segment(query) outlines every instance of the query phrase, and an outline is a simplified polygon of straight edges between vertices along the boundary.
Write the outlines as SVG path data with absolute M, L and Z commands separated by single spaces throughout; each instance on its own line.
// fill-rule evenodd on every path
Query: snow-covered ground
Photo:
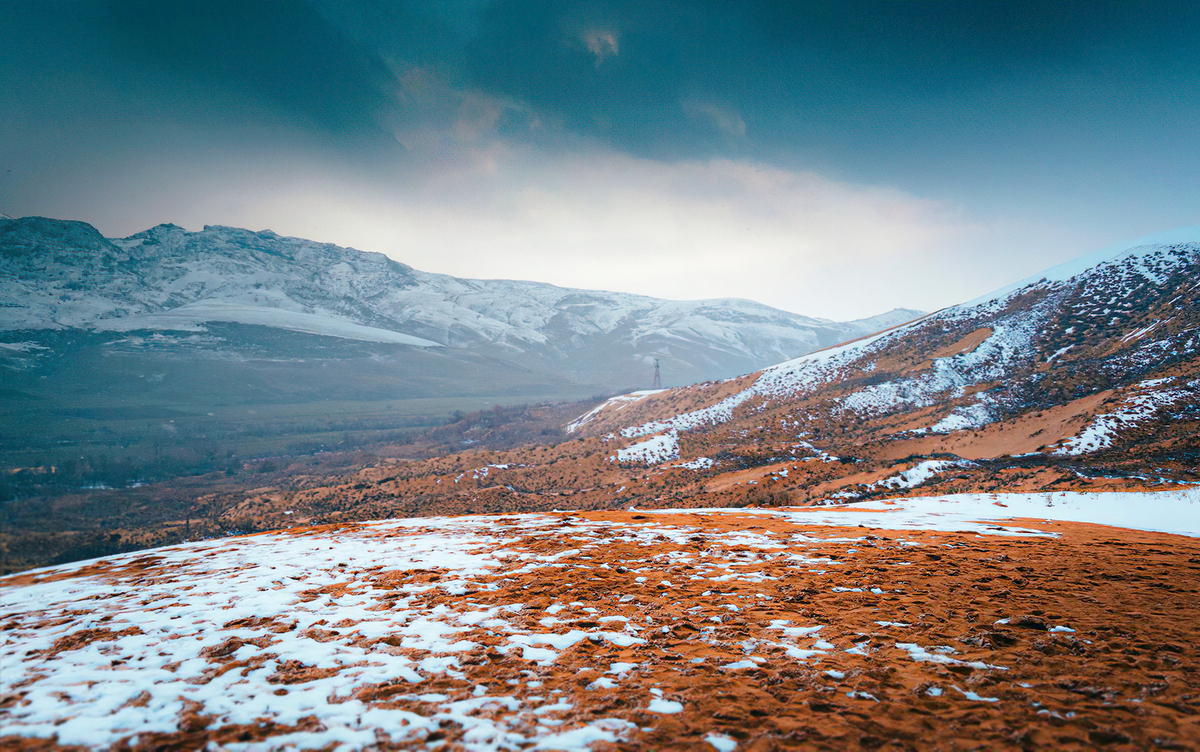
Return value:
M 711 513 L 749 513 L 787 516 L 799 524 L 833 526 L 862 526 L 881 529 L 973 532 L 985 535 L 1050 535 L 1027 525 L 1013 526 L 1005 521 L 1020 518 L 1051 521 L 1082 522 L 1200 537 L 1200 487 L 1181 490 L 1134 492 L 985 493 L 877 500 L 840 506 L 825 506 L 779 510 L 688 510 Z M 925 474 L 929 469 L 918 466 L 907 473 Z
M 505 722 L 492 722 L 480 709 L 517 711 L 531 718 L 543 749 L 584 749 L 587 741 L 614 740 L 626 722 L 601 718 L 561 735 L 543 707 L 524 707 L 502 688 L 482 688 L 469 700 L 451 701 L 421 688 L 430 677 L 459 675 L 456 656 L 476 646 L 459 635 L 476 627 L 511 633 L 506 649 L 548 662 L 569 645 L 592 636 L 622 645 L 640 642 L 625 626 L 564 634 L 520 634 L 505 617 L 524 606 L 472 610 L 466 597 L 463 610 L 418 606 L 431 593 L 463 596 L 477 576 L 491 572 L 508 554 L 502 548 L 507 537 L 546 525 L 547 518 L 527 515 L 502 522 L 494 517 L 377 523 L 354 531 L 319 535 L 267 535 L 198 543 L 110 559 L 113 567 L 103 574 L 8 588 L 0 578 L 0 612 L 7 615 L 0 696 L 22 688 L 23 701 L 4 711 L 4 733 L 46 738 L 55 734 L 60 743 L 104 747 L 132 734 L 174 731 L 188 704 L 199 703 L 222 723 L 298 725 L 316 713 L 324 729 L 273 736 L 270 747 L 320 748 L 332 744 L 355 750 L 376 743 L 375 728 L 393 729 L 397 739 L 426 736 L 447 719 L 468 727 L 468 749 L 513 749 L 526 740 Z M 412 699 L 438 708 L 428 715 L 371 707 L 352 696 L 359 687 L 389 682 L 410 684 Z M 448 573 L 444 580 L 383 587 L 363 576 L 359 569 L 386 566 L 391 573 L 433 568 Z M 95 563 L 83 562 L 52 570 L 63 574 Z M 105 607 L 80 618 L 81 610 L 102 601 Z
M 908 489 L 916 486 L 951 468 L 964 466 L 971 464 L 963 461 L 941 460 L 926 460 L 896 475 L 881 480 L 869 486 L 869 488 Z
M 0 655 L 0 694 L 14 700 L 0 711 L 4 733 L 99 748 L 145 734 L 174 732 L 188 712 L 201 712 L 215 725 L 254 728 L 270 739 L 223 745 L 223 749 L 364 749 L 378 742 L 377 729 L 388 730 L 391 742 L 436 745 L 436 734 L 448 723 L 466 730 L 460 742 L 469 750 L 539 749 L 584 750 L 593 742 L 618 740 L 637 726 L 619 717 L 595 717 L 567 722 L 573 703 L 555 693 L 542 694 L 536 672 L 523 671 L 520 679 L 475 685 L 467 698 L 435 690 L 464 679 L 464 655 L 481 649 L 479 638 L 527 666 L 551 667 L 563 652 L 584 641 L 639 651 L 654 620 L 641 614 L 633 596 L 622 596 L 611 615 L 572 601 L 534 609 L 524 602 L 482 603 L 499 584 L 490 575 L 503 568 L 505 578 L 584 576 L 588 550 L 623 542 L 636 547 L 687 543 L 699 530 L 652 522 L 629 525 L 572 520 L 568 529 L 559 516 L 519 515 L 390 521 L 311 533 L 262 535 L 190 544 L 37 570 L 32 584 L 13 586 L 13 578 L 0 578 L 0 613 L 5 615 L 5 642 Z M 779 551 L 783 545 L 754 533 L 710 534 L 717 559 L 694 569 L 693 579 L 755 581 L 756 575 L 731 568 L 747 564 L 745 549 Z M 615 662 L 597 673 L 587 690 L 611 689 L 625 684 L 640 662 Z M 578 547 L 541 555 L 514 546 L 521 538 L 539 540 L 566 533 Z M 788 628 L 775 624 L 782 638 L 807 637 L 814 644 L 795 656 L 819 657 L 834 649 L 816 638 L 820 627 Z M 643 710 L 669 716 L 683 711 L 683 705 L 650 688 Z M 383 686 L 385 704 L 368 699 Z M 628 572 L 630 583 L 647 579 Z
M 11 699 L 0 710 L 4 733 L 94 747 L 113 745 L 141 734 L 172 733 L 198 712 L 213 726 L 249 729 L 259 737 L 221 745 L 226 749 L 367 749 L 378 742 L 381 728 L 391 743 L 436 747 L 440 728 L 462 729 L 460 743 L 468 750 L 541 749 L 581 750 L 646 730 L 615 714 L 573 712 L 581 698 L 541 689 L 545 675 L 579 645 L 623 652 L 611 664 L 581 668 L 580 693 L 628 688 L 645 718 L 667 718 L 690 710 L 685 694 L 669 695 L 635 675 L 657 649 L 647 641 L 674 628 L 674 621 L 654 622 L 633 595 L 602 587 L 603 599 L 577 602 L 570 597 L 602 567 L 630 585 L 669 594 L 682 582 L 704 593 L 686 613 L 705 612 L 690 629 L 721 672 L 754 671 L 770 647 L 824 680 L 840 681 L 848 675 L 833 660 L 879 654 L 883 660 L 1005 674 L 1010 667 L 955 655 L 955 649 L 907 640 L 884 642 L 826 636 L 823 625 L 776 618 L 731 642 L 717 631 L 724 617 L 754 606 L 758 595 L 720 591 L 724 583 L 771 583 L 782 565 L 817 583 L 840 564 L 820 554 L 836 541 L 850 557 L 860 546 L 920 547 L 921 541 L 816 533 L 820 526 L 1046 537 L 1037 520 L 1084 521 L 1200 536 L 1200 490 L 1145 493 L 976 494 L 891 500 L 838 508 L 685 510 L 686 525 L 660 517 L 678 510 L 613 522 L 558 515 L 414 519 L 209 541 L 88 561 L 0 579 L 0 612 L 5 620 L 0 695 Z M 468 680 L 471 660 L 486 651 L 490 663 L 511 657 L 529 670 L 511 672 L 512 679 Z M 795 524 L 787 530 L 729 529 L 702 523 L 713 515 L 755 515 Z M 875 585 L 831 580 L 825 591 L 872 597 L 886 593 Z M 953 688 L 965 702 L 994 702 L 996 697 L 946 684 L 927 686 L 929 694 Z M 553 602 L 532 606 L 532 585 L 558 594 Z M 707 740 L 716 749 L 731 749 L 734 742 L 713 729 Z M 881 612 L 876 623 L 891 631 L 909 627 Z M 876 703 L 877 696 L 850 688 L 844 696 Z M 615 549 L 624 552 L 611 569 L 604 556 Z
M 206 322 L 229 322 L 262 326 L 347 339 L 428 347 L 440 346 L 435 342 L 399 332 L 363 325 L 329 312 L 314 313 L 277 307 L 222 300 L 203 300 L 166 311 L 98 321 L 94 327 L 101 330 L 124 331 L 149 330 L 201 330 Z
M 956 408 L 936 423 L 926 428 L 916 430 L 914 433 L 949 433 L 957 430 L 978 428 L 991 423 L 994 419 L 986 394 L 981 394 L 973 404 Z
M 568 424 L 565 429 L 566 433 L 572 433 L 588 423 L 603 411 L 610 409 L 622 410 L 629 404 L 640 401 L 650 396 L 661 393 L 666 390 L 658 389 L 651 390 L 640 390 L 610 398 L 588 412 Z

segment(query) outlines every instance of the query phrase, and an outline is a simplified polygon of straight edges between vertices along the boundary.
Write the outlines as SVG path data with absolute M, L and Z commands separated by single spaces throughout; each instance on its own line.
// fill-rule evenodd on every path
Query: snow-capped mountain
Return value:
M 377 254 L 263 232 L 213 226 L 194 233 L 166 223 L 124 239 L 107 239 L 83 222 L 28 217 L 0 223 L 0 330 L 73 328 L 104 331 L 201 330 L 207 322 L 236 322 L 363 341 L 471 350 L 537 370 L 562 374 L 582 383 L 627 387 L 647 381 L 654 359 L 661 359 L 668 384 L 732 376 L 914 318 L 920 312 L 903 309 L 868 319 L 841 323 L 789 313 L 746 300 L 669 301 L 631 294 L 561 288 L 544 283 L 504 280 L 472 280 L 422 272 Z

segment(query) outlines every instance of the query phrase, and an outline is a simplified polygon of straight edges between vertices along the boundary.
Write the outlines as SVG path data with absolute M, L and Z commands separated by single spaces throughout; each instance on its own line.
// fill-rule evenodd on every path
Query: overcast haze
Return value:
M 1192 2 L 855 1 L 738 2 L 479 0 L 437 4 L 388 0 L 0 0 L 0 213 L 85 219 L 111 238 L 164 222 L 244 226 L 379 251 L 421 269 L 464 276 L 517 278 L 678 298 L 740 296 L 808 315 L 847 320 L 901 306 L 931 309 L 959 302 L 1069 258 L 1165 228 L 1200 224 L 1200 9 Z

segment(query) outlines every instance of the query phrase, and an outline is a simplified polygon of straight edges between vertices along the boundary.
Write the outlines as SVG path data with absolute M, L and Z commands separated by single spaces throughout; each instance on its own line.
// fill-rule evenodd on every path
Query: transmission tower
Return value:
M 659 361 L 657 358 L 655 361 L 655 366 L 653 378 L 653 382 L 652 389 L 662 389 L 661 377 L 660 374 Z

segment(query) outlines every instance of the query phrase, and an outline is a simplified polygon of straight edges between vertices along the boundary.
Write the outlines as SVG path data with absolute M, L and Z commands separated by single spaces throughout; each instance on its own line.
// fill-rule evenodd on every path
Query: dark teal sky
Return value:
M 1176 225 L 1200 225 L 1200 5 L 1185 2 L 713 1 L 564 2 L 501 0 L 428 3 L 381 0 L 0 0 L 0 212 L 83 218 L 110 235 L 127 235 L 159 222 L 247 225 L 385 252 L 420 268 L 471 276 L 508 276 L 677 297 L 741 296 L 808 314 L 844 318 L 898 306 L 944 306 L 1096 248 Z

